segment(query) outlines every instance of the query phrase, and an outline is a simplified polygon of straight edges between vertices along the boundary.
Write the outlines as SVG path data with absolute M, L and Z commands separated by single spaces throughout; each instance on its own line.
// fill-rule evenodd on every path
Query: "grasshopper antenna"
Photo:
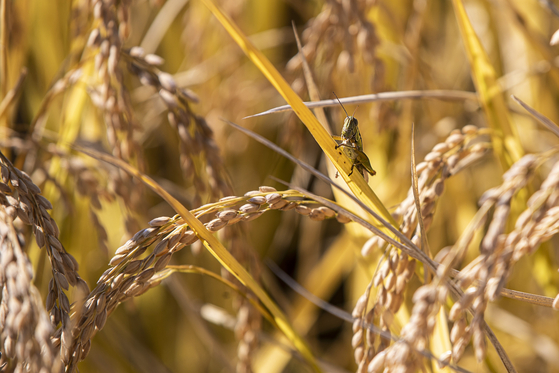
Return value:
M 352 117 L 355 117 L 355 114 L 356 110 L 360 107 L 358 106 L 357 106 L 352 114 Z
M 333 92 L 334 96 L 335 96 L 339 103 L 342 107 L 345 113 L 346 113 L 346 117 L 350 117 L 349 116 L 346 110 L 345 109 L 345 108 L 341 102 L 338 97 L 335 93 L 336 92 Z

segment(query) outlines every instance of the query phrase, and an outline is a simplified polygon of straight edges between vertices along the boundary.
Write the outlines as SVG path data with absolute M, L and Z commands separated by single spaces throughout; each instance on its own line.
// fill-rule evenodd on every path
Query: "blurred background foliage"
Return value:
M 84 46 L 94 23 L 88 0 L 7 1 L 4 22 L 2 96 L 14 85 L 23 66 L 28 72 L 16 106 L 2 118 L 2 141 L 14 164 L 29 173 L 55 207 L 52 214 L 60 226 L 62 243 L 80 264 L 81 276 L 92 286 L 105 270 L 115 250 L 154 217 L 174 215 L 172 209 L 138 183 L 126 184 L 130 204 L 101 191 L 119 188 L 108 175 L 117 171 L 83 156 L 58 158 L 50 144 L 57 142 L 60 149 L 75 139 L 110 151 L 103 114 L 91 103 L 86 86 L 96 77 Z M 390 91 L 444 89 L 476 91 L 451 1 L 443 0 L 347 0 L 305 1 L 289 0 L 222 0 L 221 6 L 282 73 L 304 100 L 309 100 L 290 22 L 297 26 L 322 99 L 350 96 Z M 247 116 L 285 103 L 199 0 L 142 0 L 129 2 L 129 36 L 123 48 L 138 46 L 165 59 L 160 69 L 173 75 L 177 84 L 199 98 L 191 107 L 192 112 L 205 118 L 214 136 L 235 196 L 267 185 L 285 189 L 269 177 L 273 176 L 332 199 L 332 190 L 278 155 L 221 122 L 223 117 L 267 137 L 300 159 L 325 171 L 324 156 L 312 137 L 292 113 L 242 120 Z M 223 324 L 235 319 L 235 294 L 222 284 L 204 276 L 176 273 L 171 280 L 118 307 L 102 331 L 95 336 L 89 357 L 79 365 L 80 372 L 218 372 L 234 370 L 237 353 L 235 334 Z M 368 236 L 329 220 L 317 223 L 290 212 L 271 212 L 242 227 L 243 247 L 257 256 L 264 286 L 285 311 L 316 354 L 333 371 L 355 371 L 350 325 L 316 308 L 282 284 L 262 263 L 270 259 L 316 295 L 350 311 L 373 275 L 359 253 Z M 559 64 L 557 47 L 549 47 L 550 38 L 559 25 L 554 1 L 520 0 L 464 0 L 466 12 L 494 68 L 525 152 L 541 152 L 558 145 L 557 138 L 546 133 L 509 98 L 512 93 L 555 122 L 559 122 Z M 368 182 L 389 209 L 404 199 L 410 186 L 411 122 L 416 124 L 416 158 L 420 160 L 453 130 L 471 124 L 486 128 L 486 118 L 477 101 L 400 100 L 360 105 L 357 111 L 365 151 L 378 174 Z M 154 89 L 141 85 L 137 76 L 127 73 L 123 78 L 133 109 L 134 137 L 144 161 L 131 160 L 191 209 L 220 197 L 198 189 L 181 169 L 179 138 L 167 119 L 167 110 Z M 486 317 L 520 372 L 559 371 L 548 351 L 558 351 L 558 317 L 551 310 L 503 298 Z M 454 243 L 477 211 L 477 201 L 484 191 L 501 183 L 502 168 L 494 156 L 489 155 L 448 181 L 428 237 L 433 254 Z M 557 294 L 557 243 L 554 239 L 535 255 L 521 260 L 507 287 L 553 297 Z M 256 372 L 310 371 L 264 321 L 253 363 Z M 196 246 L 173 257 L 174 264 L 193 264 L 219 272 L 219 265 L 204 249 Z M 474 372 L 504 372 L 493 349 L 484 363 L 477 363 L 469 349 L 460 364 Z M 28 252 L 35 266 L 37 286 L 45 293 L 50 274 L 43 252 L 31 244 Z M 85 72 L 79 82 L 45 102 L 54 83 L 81 62 Z M 34 123 L 44 109 L 46 113 L 34 150 L 22 149 L 16 141 L 31 137 Z M 92 196 L 78 192 L 80 182 L 99 192 L 101 208 L 91 215 Z M 326 109 L 335 133 L 340 133 L 344 115 L 340 108 Z M 81 162 L 87 173 L 79 182 L 76 162 Z M 478 255 L 474 245 L 464 264 Z M 350 114 L 356 106 L 345 106 Z

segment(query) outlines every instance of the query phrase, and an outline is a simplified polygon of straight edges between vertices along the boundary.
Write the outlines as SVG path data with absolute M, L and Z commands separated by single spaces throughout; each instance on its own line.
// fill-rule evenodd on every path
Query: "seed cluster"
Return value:
M 437 200 L 444 193 L 444 181 L 485 154 L 488 145 L 480 142 L 472 144 L 482 133 L 474 126 L 469 125 L 460 130 L 453 131 L 445 141 L 434 146 L 433 150 L 425 156 L 424 161 L 417 165 L 416 170 L 418 177 L 418 192 L 421 208 L 421 213 L 425 229 L 429 228 L 433 220 Z M 399 254 L 396 248 L 389 246 L 386 250 L 386 259 L 373 278 L 373 283 L 377 291 L 377 298 L 374 307 L 385 311 L 379 313 L 379 325 L 383 331 L 389 331 L 394 315 L 399 309 L 404 299 L 404 294 L 408 283 L 415 271 L 416 261 L 401 251 Z M 400 232 L 410 239 L 416 246 L 421 247 L 421 234 L 418 222 L 413 191 L 411 187 L 406 199 L 400 203 L 392 214 L 396 221 L 401 221 Z M 369 240 L 362 250 L 362 255 L 366 257 L 372 254 L 373 250 L 379 250 L 384 244 L 384 240 L 376 236 Z M 372 352 L 356 355 L 364 360 L 355 361 L 363 369 L 368 366 L 371 357 L 382 350 L 377 348 Z M 384 348 L 385 344 L 379 345 Z
M 4 207 L 5 214 L 12 220 L 17 217 L 24 223 L 32 227 L 37 246 L 45 249 L 51 265 L 53 276 L 48 285 L 48 293 L 46 301 L 46 311 L 50 313 L 50 320 L 53 326 L 61 325 L 61 329 L 70 326 L 70 303 L 65 291 L 69 290 L 70 286 L 78 288 L 80 294 L 84 296 L 90 292 L 87 283 L 78 275 L 78 264 L 72 255 L 68 254 L 58 239 L 59 231 L 56 223 L 46 211 L 53 208 L 48 200 L 40 194 L 41 190 L 34 184 L 29 176 L 16 168 L 0 152 L 0 167 L 2 180 L 0 184 L 0 202 Z M 9 304 L 12 294 L 8 288 L 7 293 L 3 293 L 2 301 Z M 13 256 L 2 253 L 2 258 L 7 260 L 6 266 Z M 24 258 L 20 258 L 18 265 L 23 265 Z M 10 339 L 9 345 L 16 343 L 15 339 Z M 13 241 L 11 251 L 17 250 L 13 247 Z M 27 272 L 30 267 L 26 267 Z
M 191 91 L 178 87 L 174 79 L 170 74 L 161 71 L 156 67 L 164 63 L 161 58 L 152 54 L 146 54 L 141 47 L 133 47 L 126 55 L 128 62 L 128 68 L 133 74 L 137 75 L 143 85 L 153 87 L 158 91 L 160 97 L 168 111 L 168 120 L 170 124 L 178 133 L 180 142 L 180 164 L 185 178 L 193 183 L 197 198 L 193 201 L 193 205 L 200 205 L 201 197 L 204 193 L 209 191 L 214 198 L 231 193 L 230 183 L 226 174 L 222 160 L 219 154 L 219 149 L 213 137 L 213 132 L 203 117 L 195 114 L 188 104 L 198 102 L 197 98 Z
M 171 255 L 167 246 L 170 243 L 177 244 L 180 236 L 176 234 L 172 235 L 173 229 L 169 224 L 165 225 L 171 219 L 156 219 L 151 222 L 152 227 L 141 230 L 131 239 L 118 249 L 110 262 L 111 266 L 100 278 L 96 287 L 88 296 L 81 308 L 77 308 L 75 317 L 77 322 L 73 328 L 64 329 L 61 339 L 70 343 L 71 359 L 67 364 L 67 371 L 74 371 L 78 362 L 84 359 L 89 352 L 92 336 L 103 327 L 109 314 L 115 309 L 117 305 L 129 297 L 136 296 L 146 291 L 150 286 L 145 283 L 159 270 L 163 269 L 168 263 Z M 145 252 L 150 245 L 164 236 L 164 238 L 148 257 L 142 260 L 137 260 L 138 256 Z M 185 235 L 184 242 L 189 235 Z
M 515 230 L 508 235 L 505 244 L 505 251 L 512 250 L 512 261 L 515 262 L 525 255 L 533 253 L 536 248 L 543 242 L 548 240 L 559 231 L 559 163 L 556 163 L 542 184 L 539 190 L 534 193 L 527 202 L 527 208 L 519 217 L 516 222 Z
M 352 328 L 353 329 L 352 346 L 354 350 L 354 355 L 355 361 L 359 364 L 357 372 L 367 372 L 367 365 L 378 351 L 382 351 L 389 345 L 389 341 L 381 337 L 379 343 L 376 343 L 377 336 L 367 327 L 373 324 L 379 313 L 379 308 L 373 308 L 368 310 L 367 306 L 370 298 L 371 283 L 368 287 L 366 292 L 359 298 L 352 312 L 354 320 Z
M 457 278 L 460 285 L 466 289 L 463 296 L 452 307 L 449 314 L 449 319 L 455 322 L 451 332 L 451 340 L 453 344 L 452 358 L 455 362 L 460 359 L 468 342 L 472 337 L 477 360 L 481 361 L 485 356 L 486 348 L 486 342 L 484 334 L 484 313 L 488 303 L 497 299 L 508 278 L 509 271 L 514 262 L 515 249 L 518 245 L 517 258 L 524 249 L 520 240 L 523 222 L 533 216 L 533 212 L 529 208 L 517 222 L 517 230 L 508 235 L 504 233 L 510 212 L 512 199 L 515 194 L 526 186 L 535 169 L 540 164 L 538 157 L 531 155 L 526 155 L 513 165 L 503 176 L 503 182 L 501 186 L 488 190 L 482 197 L 480 202 L 482 206 L 486 204 L 495 206 L 492 219 L 480 247 L 480 256 L 478 260 L 463 270 Z M 544 190 L 534 194 L 531 200 L 532 205 L 552 186 L 557 183 L 557 171 L 550 173 L 547 182 L 542 185 Z M 471 306 L 474 316 L 469 326 L 466 326 L 465 313 Z M 544 235 L 538 235 L 534 243 L 538 243 Z
M 467 125 L 461 130 L 454 130 L 444 142 L 435 145 L 432 151 L 426 155 L 423 162 L 417 164 L 416 169 L 418 177 L 418 190 L 422 216 L 425 227 L 430 227 L 434 215 L 436 202 L 443 192 L 445 180 L 480 158 L 484 155 L 489 147 L 486 143 L 469 144 L 483 134 L 473 125 Z M 398 205 L 392 215 L 396 221 L 402 221 L 400 231 L 418 245 L 420 237 L 413 236 L 418 228 L 417 213 L 412 189 L 410 188 L 406 199 Z M 373 237 L 369 243 L 362 249 L 362 255 L 366 257 L 383 246 L 385 241 L 378 237 Z
M 251 221 L 263 215 L 266 211 L 273 210 L 287 211 L 294 210 L 301 215 L 308 216 L 311 220 L 320 221 L 329 218 L 335 218 L 341 223 L 347 223 L 351 221 L 347 216 L 336 212 L 329 208 L 324 206 L 312 208 L 302 203 L 304 201 L 290 201 L 284 198 L 290 194 L 279 192 L 274 188 L 266 186 L 261 186 L 258 191 L 251 191 L 246 193 L 242 199 L 247 203 L 235 208 L 229 207 L 222 209 L 215 214 L 216 218 L 206 224 L 207 229 L 211 231 L 216 231 L 228 225 L 234 224 L 240 221 Z M 219 201 L 226 202 L 231 201 L 235 206 L 241 198 L 232 196 L 223 198 Z M 199 209 L 203 211 L 203 207 Z M 208 212 L 204 211 L 204 214 Z
M 237 310 L 237 318 L 234 330 L 236 338 L 239 342 L 237 349 L 237 362 L 236 371 L 239 373 L 248 373 L 252 372 L 252 357 L 258 346 L 258 341 L 257 334 L 261 329 L 261 314 L 250 303 L 246 298 L 238 298 Z
M 139 154 L 140 148 L 133 138 L 135 126 L 133 122 L 133 112 L 128 93 L 123 81 L 123 74 L 119 65 L 121 57 L 123 40 L 129 35 L 127 20 L 129 1 L 120 2 L 118 7 L 111 1 L 94 1 L 93 7 L 95 19 L 98 23 L 98 27 L 92 30 L 89 36 L 88 45 L 89 49 L 98 49 L 99 53 L 95 53 L 95 69 L 98 73 L 100 82 L 96 88 L 91 88 L 89 93 L 93 103 L 104 112 L 107 129 L 107 137 L 116 157 L 129 161 L 136 158 Z
M 528 207 L 517 220 L 514 231 L 506 235 L 505 230 L 511 207 L 512 198 L 529 183 L 530 177 L 547 156 L 526 155 L 514 164 L 503 176 L 503 184 L 487 191 L 480 200 L 480 215 L 473 230 L 467 234 L 458 247 L 451 249 L 443 259 L 444 265 L 439 267 L 437 280 L 419 289 L 414 296 L 414 306 L 411 319 L 402 329 L 400 341 L 387 348 L 383 341 L 362 343 L 363 330 L 359 323 L 354 324 L 354 342 L 354 346 L 360 371 L 378 372 L 383 368 L 392 371 L 413 372 L 421 367 L 421 351 L 425 351 L 427 338 L 432 333 L 435 317 L 440 305 L 446 302 L 448 291 L 445 281 L 452 265 L 471 241 L 475 230 L 481 228 L 489 215 L 490 208 L 493 207 L 493 215 L 480 246 L 480 256 L 457 275 L 456 281 L 465 291 L 456 301 L 449 311 L 449 319 L 453 324 L 450 335 L 452 349 L 439 357 L 439 362 L 446 364 L 459 361 L 468 343 L 472 341 L 477 359 L 482 360 L 485 356 L 487 346 L 484 313 L 488 303 L 497 299 L 505 285 L 512 267 L 522 256 L 532 252 L 541 243 L 559 231 L 555 212 L 558 200 L 559 164 L 555 165 L 540 188 L 528 201 Z M 389 248 L 385 262 L 381 265 L 373 280 L 373 285 L 378 288 L 377 299 L 372 310 L 379 319 L 379 325 L 384 331 L 399 306 L 398 295 L 409 279 L 402 274 L 402 253 L 398 254 L 393 248 Z M 419 182 L 420 197 L 423 217 L 429 217 L 423 210 L 427 205 L 429 213 L 433 210 L 421 192 L 428 183 Z M 455 163 L 454 170 L 462 168 L 464 161 L 468 162 L 477 157 L 477 152 L 471 152 Z M 356 305 L 354 317 L 368 315 L 363 307 L 365 294 Z M 407 211 L 404 215 L 404 222 L 401 228 L 404 235 L 412 230 L 405 229 L 411 222 L 417 224 Z M 411 240 L 418 246 L 420 242 L 419 232 L 416 226 Z M 368 243 L 362 252 L 367 253 L 376 242 Z M 469 326 L 466 319 L 466 312 L 472 313 L 473 317 Z M 426 227 L 430 226 L 430 219 L 425 219 Z M 427 155 L 430 160 L 439 157 Z M 447 172 L 447 178 L 456 172 Z M 370 351 L 362 350 L 369 345 Z M 437 185 L 438 179 L 430 185 Z M 367 298 L 370 291 L 369 287 L 366 292 Z M 439 144 L 434 148 L 444 148 Z M 443 166 L 441 174 L 446 174 Z M 554 308 L 559 303 L 556 298 Z M 430 168 L 423 166 L 423 171 Z
M 373 64 L 378 61 L 375 55 L 375 49 L 379 43 L 374 26 L 365 16 L 374 5 L 370 2 L 362 0 L 357 1 L 326 1 L 317 17 L 313 18 L 303 33 L 304 46 L 303 51 L 307 60 L 312 61 L 319 55 L 325 55 L 329 61 L 337 60 L 337 69 L 345 73 L 354 71 L 358 51 L 366 63 Z M 300 68 L 301 62 L 299 58 L 294 58 L 288 62 L 287 68 L 292 70 Z M 327 44 L 322 40 L 328 40 Z M 341 44 L 341 53 L 339 48 Z
M 512 257 L 509 263 L 503 263 L 507 266 L 505 275 L 499 285 L 504 284 L 514 263 L 524 256 L 533 253 L 541 243 L 546 241 L 559 232 L 559 163 L 556 163 L 553 167 L 545 181 L 541 185 L 540 189 L 533 194 L 528 201 L 527 208 L 519 217 L 516 222 L 515 230 L 508 235 L 504 243 L 505 247 L 504 251 L 508 254 L 512 252 Z M 559 310 L 559 294 L 554 298 L 553 308 Z
M 444 302 L 447 295 L 446 288 L 430 284 L 423 286 L 416 290 L 413 297 L 414 304 L 409 322 L 402 328 L 401 335 L 401 339 L 397 342 L 379 353 L 372 359 L 367 368 L 367 373 L 375 373 L 383 371 L 392 372 L 412 373 L 420 370 L 424 365 L 422 352 L 428 350 L 429 344 L 429 339 L 434 329 L 437 320 L 436 316 L 440 308 L 440 301 Z
M 116 2 L 98 0 L 93 2 L 93 14 L 97 27 L 92 30 L 89 36 L 87 44 L 90 52 L 95 54 L 95 71 L 97 72 L 98 84 L 94 85 L 88 85 L 88 92 L 92 102 L 103 114 L 106 127 L 107 138 L 114 157 L 139 165 L 143 169 L 143 157 L 141 148 L 134 136 L 138 126 L 134 118 L 134 114 L 128 90 L 124 82 L 124 75 L 120 65 L 123 44 L 129 34 L 129 14 L 130 0 Z M 141 211 L 142 184 L 124 172 L 112 172 L 111 176 L 115 191 L 123 200 L 132 211 Z M 130 223 L 125 226 L 135 229 L 128 232 L 131 234 L 137 230 L 138 224 Z M 127 219 L 133 221 L 132 217 L 128 214 Z
M 404 293 L 407 284 L 415 272 L 416 261 L 403 253 L 398 253 L 396 249 L 392 249 L 389 255 L 375 275 L 371 284 L 357 302 L 352 314 L 356 320 L 353 325 L 353 333 L 352 346 L 355 350 L 355 356 L 356 362 L 359 366 L 358 373 L 366 372 L 371 361 L 375 356 L 389 346 L 390 340 L 374 333 L 367 327 L 374 320 L 383 332 L 389 332 L 395 314 L 401 306 L 404 300 Z M 373 307 L 367 312 L 367 306 L 371 291 L 371 285 L 377 288 L 377 298 Z M 362 339 L 365 334 L 366 340 Z
M 33 272 L 31 262 L 22 248 L 23 244 L 20 240 L 13 225 L 14 217 L 7 214 L 8 207 L 0 205 L 0 286 L 2 293 L 2 297 L 0 305 L 0 343 L 1 349 L 4 354 L 0 363 L 2 367 L 9 363 L 8 370 L 37 372 L 44 373 L 61 371 L 62 365 L 52 344 L 50 338 L 53 332 L 53 327 L 42 303 L 41 295 L 32 283 Z
M 71 360 L 67 363 L 71 372 L 78 362 L 86 357 L 91 346 L 91 339 L 96 332 L 103 328 L 108 315 L 121 303 L 127 299 L 143 294 L 150 288 L 158 285 L 158 281 L 150 281 L 155 274 L 166 268 L 173 254 L 199 240 L 198 236 L 189 228 L 179 216 L 156 218 L 149 222 L 150 227 L 139 231 L 135 235 L 116 251 L 109 263 L 111 267 L 105 271 L 99 279 L 96 287 L 89 295 L 81 308 L 76 310 L 79 316 L 76 327 L 64 329 L 61 339 L 71 341 Z M 206 205 L 192 211 L 198 219 L 214 213 L 215 218 L 204 224 L 212 233 L 242 221 L 251 221 L 271 210 L 294 210 L 315 220 L 337 217 L 341 221 L 348 222 L 349 219 L 325 207 L 310 208 L 298 202 L 284 199 L 293 195 L 291 191 L 281 192 L 272 187 L 262 186 L 259 190 L 246 193 L 243 197 L 223 197 L 220 202 Z M 246 305 L 240 307 L 239 321 L 235 331 L 242 337 L 239 347 L 240 363 L 248 372 L 249 366 L 249 352 L 253 349 L 256 338 L 253 330 L 259 327 L 259 320 Z M 152 244 L 154 249 L 147 256 L 140 258 Z

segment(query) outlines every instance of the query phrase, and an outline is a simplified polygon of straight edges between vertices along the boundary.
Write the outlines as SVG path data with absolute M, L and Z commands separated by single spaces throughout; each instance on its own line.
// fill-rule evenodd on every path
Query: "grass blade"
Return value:
M 374 102 L 392 101 L 408 99 L 436 99 L 448 101 L 464 101 L 468 100 L 478 102 L 478 95 L 472 92 L 451 90 L 413 90 L 411 91 L 385 92 L 341 98 L 340 99 L 341 104 L 362 104 Z M 337 100 L 330 99 L 313 102 L 304 102 L 304 105 L 310 109 L 328 107 L 335 107 L 339 105 Z M 284 105 L 259 113 L 246 117 L 243 119 L 268 115 L 270 114 L 289 111 L 293 110 L 290 105 Z
M 559 126 L 545 116 L 536 111 L 514 95 L 510 96 L 520 105 L 532 116 L 549 130 L 559 137 Z
M 504 169 L 508 169 L 512 164 L 521 158 L 524 153 L 520 144 L 518 134 L 515 127 L 511 126 L 509 114 L 505 100 L 496 79 L 496 73 L 471 24 L 463 4 L 461 0 L 453 0 L 453 3 L 463 41 L 470 64 L 472 78 L 479 96 L 479 100 L 482 105 L 486 115 L 488 126 L 494 130 L 497 136 L 493 136 L 494 148 L 495 153 Z

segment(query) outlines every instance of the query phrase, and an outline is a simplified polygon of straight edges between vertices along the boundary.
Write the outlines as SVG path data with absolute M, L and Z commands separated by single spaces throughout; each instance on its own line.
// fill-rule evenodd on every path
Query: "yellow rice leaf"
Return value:
M 453 0 L 454 7 L 463 41 L 470 64 L 472 77 L 481 103 L 485 112 L 488 124 L 495 132 L 496 136 L 493 137 L 494 150 L 504 169 L 508 169 L 512 164 L 522 157 L 523 153 L 518 134 L 515 127 L 511 126 L 509 112 L 500 87 L 497 82 L 495 71 L 472 26 L 465 10 L 462 0 Z

